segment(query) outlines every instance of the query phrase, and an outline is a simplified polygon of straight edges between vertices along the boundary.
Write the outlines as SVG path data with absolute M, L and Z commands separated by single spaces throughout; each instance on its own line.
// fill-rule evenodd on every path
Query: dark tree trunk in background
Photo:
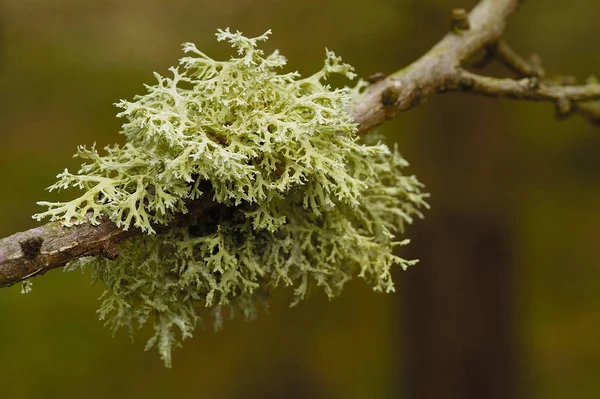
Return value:
M 415 151 L 419 156 L 412 161 L 417 169 L 426 168 L 425 173 L 418 173 L 432 194 L 431 202 L 433 209 L 411 231 L 410 255 L 421 260 L 418 265 L 398 277 L 401 283 L 399 300 L 404 308 L 403 326 L 405 339 L 401 380 L 406 397 L 413 399 L 457 398 L 462 399 L 505 399 L 515 397 L 517 388 L 515 317 L 512 305 L 514 292 L 511 205 L 515 190 L 512 168 L 514 162 L 509 132 L 505 131 L 497 108 L 486 107 L 487 103 L 480 98 L 470 99 L 454 96 L 426 110 L 432 113 L 420 127 L 428 131 L 420 131 Z

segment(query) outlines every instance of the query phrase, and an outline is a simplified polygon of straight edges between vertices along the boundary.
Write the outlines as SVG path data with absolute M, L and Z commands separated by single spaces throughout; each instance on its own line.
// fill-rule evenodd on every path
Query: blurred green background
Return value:
M 34 292 L 22 296 L 19 286 L 0 290 L 0 398 L 290 398 L 551 398 L 600 396 L 600 211 L 600 130 L 577 116 L 559 122 L 554 119 L 552 106 L 450 94 L 433 99 L 380 128 L 411 162 L 411 169 L 430 190 L 432 210 L 409 231 L 413 242 L 403 253 L 422 261 L 407 272 L 396 272 L 397 294 L 375 294 L 360 280 L 351 281 L 342 297 L 330 302 L 319 294 L 289 310 L 290 293 L 281 288 L 269 309 L 252 322 L 233 320 L 218 334 L 207 326 L 174 352 L 174 367 L 166 370 L 155 351 L 143 352 L 143 335 L 132 345 L 124 331 L 113 338 L 95 315 L 102 286 L 89 286 L 90 276 L 57 270 L 34 280 Z M 253 36 L 272 28 L 273 34 L 265 49 L 278 49 L 289 58 L 289 69 L 307 73 L 319 69 L 327 46 L 355 66 L 360 76 L 397 70 L 420 56 L 446 32 L 451 8 L 474 6 L 474 0 L 347 0 L 286 2 L 271 0 L 173 1 L 146 0 L 2 0 L 0 12 L 0 237 L 38 225 L 30 216 L 41 209 L 35 201 L 65 198 L 45 191 L 63 168 L 77 169 L 78 161 L 71 158 L 78 144 L 122 142 L 114 102 L 143 91 L 142 83 L 153 83 L 152 70 L 165 74 L 181 55 L 180 44 L 190 40 L 210 56 L 229 57 L 228 46 L 216 43 L 214 31 L 228 26 Z M 582 78 L 600 71 L 600 52 L 596 50 L 600 7 L 595 0 L 572 0 L 568 2 L 527 2 L 510 21 L 506 37 L 522 53 L 538 52 L 549 75 L 569 73 Z M 503 69 L 492 65 L 485 73 L 502 74 Z

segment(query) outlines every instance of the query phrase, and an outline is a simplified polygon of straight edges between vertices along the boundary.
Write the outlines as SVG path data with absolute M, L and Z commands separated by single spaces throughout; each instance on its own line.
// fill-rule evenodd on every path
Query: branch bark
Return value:
M 600 85 L 593 83 L 582 85 L 565 85 L 563 79 L 543 81 L 544 72 L 536 58 L 528 61 L 518 55 L 501 38 L 510 15 L 518 9 L 523 0 L 481 0 L 469 15 L 468 24 L 452 23 L 453 29 L 439 42 L 422 57 L 407 67 L 392 74 L 368 87 L 358 98 L 353 109 L 353 116 L 359 123 L 359 133 L 363 134 L 378 125 L 418 105 L 430 96 L 448 92 L 467 92 L 495 97 L 507 97 L 512 99 L 554 102 L 557 110 L 557 115 L 562 117 L 576 111 L 594 123 L 600 123 Z M 464 66 L 479 51 L 486 51 L 485 63 L 491 59 L 496 59 L 524 80 L 490 78 L 467 71 Z M 463 30 L 455 28 L 462 25 L 467 29 Z M 454 11 L 453 16 L 462 14 Z
M 565 116 L 576 110 L 593 122 L 600 123 L 600 84 L 594 83 L 579 86 L 543 81 L 543 71 L 537 62 L 529 62 L 517 55 L 501 38 L 510 15 L 517 10 L 522 0 L 481 0 L 477 6 L 468 14 L 462 10 L 455 10 L 452 15 L 451 29 L 440 42 L 419 59 L 407 67 L 371 84 L 355 101 L 350 112 L 359 125 L 359 134 L 364 134 L 376 126 L 419 104 L 432 95 L 448 92 L 468 92 L 495 97 L 506 97 L 523 100 L 555 102 L 558 115 Z M 0 287 L 6 287 L 61 266 L 80 257 L 92 255 L 101 255 L 112 259 L 118 256 L 117 244 L 142 232 L 136 229 L 126 231 L 118 229 L 112 222 L 105 220 L 96 226 L 85 224 L 68 228 L 53 222 L 0 240 Z M 487 77 L 470 72 L 465 69 L 465 63 L 477 53 L 487 49 L 488 58 L 496 58 L 522 79 L 503 79 Z M 177 216 L 175 223 L 184 222 L 186 218 L 197 217 L 216 205 L 206 194 L 203 199 L 190 203 L 190 214 Z
M 509 69 L 516 73 L 519 77 L 529 77 L 544 78 L 545 74 L 538 56 L 536 55 L 532 55 L 529 61 L 526 60 L 513 51 L 510 47 L 504 40 L 500 39 L 493 45 L 488 48 L 491 56 L 499 61 Z
M 376 126 L 423 102 L 428 97 L 452 89 L 461 65 L 476 53 L 498 40 L 504 31 L 509 16 L 516 11 L 521 2 L 520 0 L 482 0 L 469 14 L 468 29 L 462 31 L 454 29 L 422 57 L 407 67 L 368 87 L 357 100 L 353 110 L 353 116 L 360 123 L 359 132 L 364 133 Z
M 112 260 L 118 257 L 118 244 L 132 237 L 143 233 L 138 228 L 126 230 L 119 229 L 111 220 L 104 219 L 97 225 L 86 223 L 79 225 L 67 227 L 58 222 L 52 222 L 24 232 L 20 232 L 0 240 L 0 288 L 11 286 L 26 279 L 43 274 L 52 269 L 66 265 L 70 261 L 86 256 L 100 255 Z M 188 204 L 188 213 L 179 215 L 174 219 L 173 224 L 181 224 L 192 218 L 199 218 L 206 212 L 217 206 L 208 190 L 204 196 Z M 166 226 L 156 226 L 155 231 L 160 232 Z

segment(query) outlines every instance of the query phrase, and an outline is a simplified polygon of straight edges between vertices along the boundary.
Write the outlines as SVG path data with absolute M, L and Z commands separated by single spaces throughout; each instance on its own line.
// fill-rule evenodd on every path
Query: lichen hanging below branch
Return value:
M 199 307 L 208 307 L 220 321 L 224 307 L 251 318 L 272 287 L 282 284 L 294 287 L 294 304 L 320 286 L 330 298 L 339 294 L 347 281 L 357 274 L 379 291 L 394 291 L 389 269 L 396 264 L 404 268 L 413 263 L 393 254 L 394 247 L 407 242 L 396 238 L 426 204 L 417 178 L 400 173 L 406 163 L 399 153 L 380 143 L 360 141 L 356 134 L 357 126 L 348 112 L 352 98 L 362 87 L 334 89 L 323 83 L 331 73 L 354 78 L 352 68 L 328 50 L 323 69 L 304 79 L 296 73 L 277 73 L 287 60 L 277 52 L 265 57 L 257 44 L 267 39 L 267 34 L 252 39 L 227 30 L 218 32 L 217 39 L 228 41 L 238 54 L 226 62 L 213 60 L 189 43 L 183 49 L 191 55 L 180 60 L 180 67 L 170 69 L 172 78 L 155 75 L 158 82 L 132 101 L 119 101 L 126 145 L 107 147 L 103 156 L 94 148 L 80 147 L 77 155 L 86 161 L 76 175 L 65 170 L 51 189 L 83 188 L 83 195 L 67 203 L 40 203 L 49 209 L 34 217 L 61 221 L 65 226 L 89 221 L 93 224 L 107 217 L 122 229 L 138 228 L 146 233 L 121 244 L 117 261 L 95 256 L 70 263 L 67 268 L 91 267 L 94 278 L 106 285 L 99 316 L 114 328 L 152 323 L 155 333 L 148 342 L 148 347 L 157 346 L 167 366 L 171 365 L 171 347 L 191 335 L 200 319 Z M 171 226 L 175 215 L 187 212 L 189 202 L 207 195 L 209 191 L 218 205 L 208 216 Z

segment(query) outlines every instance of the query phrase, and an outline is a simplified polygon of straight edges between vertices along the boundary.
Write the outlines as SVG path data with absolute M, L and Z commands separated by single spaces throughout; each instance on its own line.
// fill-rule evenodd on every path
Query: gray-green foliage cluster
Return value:
M 405 243 L 395 238 L 425 204 L 417 178 L 400 174 L 406 163 L 399 153 L 380 143 L 363 143 L 356 135 L 356 126 L 348 112 L 352 98 L 360 88 L 333 89 L 322 82 L 332 73 L 354 78 L 353 69 L 328 50 L 323 69 L 304 79 L 297 73 L 277 73 L 287 60 L 276 52 L 266 57 L 256 44 L 267 39 L 267 34 L 252 39 L 227 30 L 217 32 L 218 41 L 227 40 L 239 54 L 228 61 L 215 61 L 188 43 L 183 50 L 191 55 L 181 59 L 179 68 L 171 68 L 172 78 L 155 75 L 158 82 L 132 101 L 119 101 L 126 145 L 107 147 L 105 155 L 99 155 L 95 148 L 80 147 L 77 155 L 86 161 L 76 175 L 65 170 L 50 190 L 76 187 L 85 191 L 81 197 L 67 203 L 43 203 L 49 210 L 34 217 L 63 221 L 66 225 L 107 217 L 124 229 L 136 227 L 147 233 L 120 246 L 120 258 L 113 262 L 97 256 L 72 263 L 69 268 L 91 266 L 94 278 L 106 285 L 99 314 L 113 329 L 153 324 L 154 334 L 148 342 L 148 348 L 156 345 L 167 366 L 171 364 L 171 349 L 181 339 L 189 337 L 200 320 L 199 312 L 204 306 L 211 310 L 219 326 L 226 310 L 252 317 L 272 287 L 282 284 L 294 287 L 295 304 L 316 287 L 321 287 L 330 298 L 338 295 L 347 281 L 357 274 L 372 284 L 376 291 L 394 291 L 389 269 L 395 264 L 405 267 L 413 263 L 393 254 L 394 246 Z M 218 205 L 199 219 L 155 232 L 156 226 L 168 225 L 176 214 L 187 211 L 187 203 L 204 195 L 211 195 Z

